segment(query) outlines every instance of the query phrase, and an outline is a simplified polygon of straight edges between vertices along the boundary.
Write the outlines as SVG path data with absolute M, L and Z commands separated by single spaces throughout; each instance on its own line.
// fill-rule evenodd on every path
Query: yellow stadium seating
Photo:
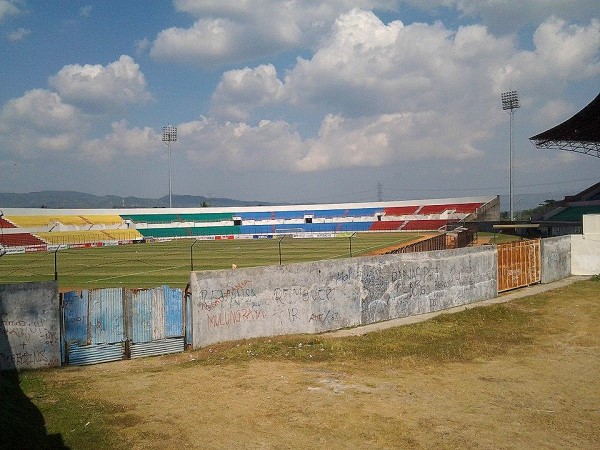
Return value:
M 61 244 L 65 245 L 72 244 L 77 244 L 95 242 L 132 240 L 142 238 L 142 235 L 136 229 L 113 229 L 115 230 L 96 231 L 98 230 L 86 231 L 75 231 L 44 232 L 36 233 L 36 235 L 50 244 Z
M 80 226 L 82 227 L 96 225 L 104 225 L 111 226 L 123 224 L 123 219 L 118 215 L 42 215 L 20 216 L 7 216 L 6 218 L 18 226 L 24 228 L 43 228 L 48 227 L 58 222 L 63 225 Z

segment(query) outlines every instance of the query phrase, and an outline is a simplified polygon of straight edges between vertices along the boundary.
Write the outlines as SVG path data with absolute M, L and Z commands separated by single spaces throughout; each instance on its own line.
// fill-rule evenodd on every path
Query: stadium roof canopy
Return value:
M 595 99 L 579 112 L 569 119 L 562 123 L 548 130 L 530 138 L 530 139 L 537 148 L 552 148 L 586 154 L 600 158 L 600 93 Z

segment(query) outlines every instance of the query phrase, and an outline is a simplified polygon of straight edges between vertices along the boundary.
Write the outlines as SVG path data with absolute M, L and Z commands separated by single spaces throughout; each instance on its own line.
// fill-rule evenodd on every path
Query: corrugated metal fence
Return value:
M 184 350 L 185 340 L 185 315 L 183 290 L 164 286 L 159 288 L 139 290 L 116 288 L 85 290 L 80 293 L 73 291 L 63 294 L 62 308 L 63 328 L 63 353 L 65 363 L 78 365 L 99 363 L 137 357 L 179 352 Z
M 498 291 L 501 292 L 541 282 L 541 243 L 540 239 L 534 239 L 532 240 L 525 240 L 497 245 L 498 257 Z

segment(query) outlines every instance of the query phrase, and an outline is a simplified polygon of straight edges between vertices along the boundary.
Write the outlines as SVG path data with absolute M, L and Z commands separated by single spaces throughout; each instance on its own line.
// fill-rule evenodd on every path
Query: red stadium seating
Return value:
M 13 233 L 9 234 L 3 233 L 5 234 L 0 234 L 0 244 L 1 244 L 7 247 L 27 246 L 36 245 L 45 245 L 46 243 L 40 239 L 33 235 L 29 233 Z
M 0 228 L 16 228 L 16 226 L 10 222 L 3 218 L 0 218 Z
M 419 215 L 423 215 L 440 214 L 448 210 L 453 211 L 457 213 L 461 213 L 468 214 L 476 212 L 476 209 L 482 205 L 482 203 L 465 203 L 463 204 L 455 204 L 433 205 L 424 205 L 418 212 Z
M 394 231 L 399 229 L 406 221 L 378 221 L 373 223 L 369 229 L 372 231 Z
M 385 215 L 390 216 L 411 215 L 415 213 L 418 208 L 418 206 L 404 206 L 400 207 L 394 207 L 386 208 L 384 209 Z

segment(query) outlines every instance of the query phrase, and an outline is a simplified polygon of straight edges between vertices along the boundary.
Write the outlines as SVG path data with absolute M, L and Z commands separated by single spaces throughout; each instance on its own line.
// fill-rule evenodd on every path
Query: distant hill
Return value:
M 558 201 L 564 199 L 565 195 L 570 195 L 566 192 L 547 192 L 543 193 L 523 194 L 516 194 L 513 196 L 514 212 L 533 209 L 541 205 L 547 200 L 556 200 Z M 500 195 L 501 211 L 509 211 L 510 207 L 510 199 L 508 195 Z
M 27 193 L 0 193 L 0 208 L 39 208 L 62 209 L 104 209 L 127 208 L 163 208 L 169 206 L 169 197 L 165 196 L 157 199 L 134 197 L 122 197 L 110 195 L 102 196 L 71 191 L 42 191 Z M 244 206 L 273 205 L 273 203 L 254 201 L 243 201 L 226 198 L 207 198 L 203 196 L 183 195 L 172 195 L 172 203 L 173 207 L 187 208 L 207 206 L 216 207 L 227 207 Z

